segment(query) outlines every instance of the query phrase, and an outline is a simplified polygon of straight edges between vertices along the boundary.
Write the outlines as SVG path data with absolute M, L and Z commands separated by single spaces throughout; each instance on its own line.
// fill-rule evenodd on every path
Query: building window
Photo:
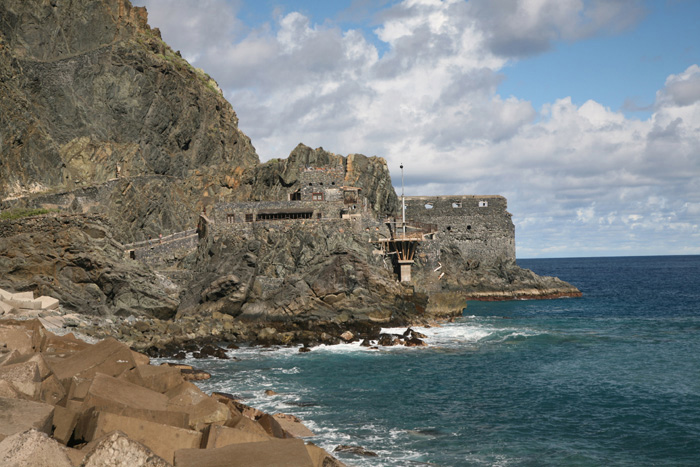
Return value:
M 312 200 L 315 201 L 323 201 L 324 199 L 324 194 L 321 192 L 314 192 L 316 193 L 312 193 Z
M 479 201 L 479 207 L 488 207 L 488 201 Z
M 230 224 L 235 222 L 235 215 L 233 214 L 227 214 L 226 218 L 226 222 Z
M 319 212 L 317 214 L 317 219 L 322 219 L 322 214 L 323 213 Z
M 245 217 L 246 222 L 253 222 L 253 215 L 252 213 L 250 214 L 246 214 Z
M 460 208 L 462 207 L 462 203 L 461 201 L 457 201 L 452 203 L 452 208 Z
M 300 201 L 301 199 L 301 192 L 298 190 L 294 192 L 289 194 L 289 200 L 292 201 Z
M 426 203 L 425 205 L 425 209 L 431 209 L 433 208 L 433 204 L 431 203 Z

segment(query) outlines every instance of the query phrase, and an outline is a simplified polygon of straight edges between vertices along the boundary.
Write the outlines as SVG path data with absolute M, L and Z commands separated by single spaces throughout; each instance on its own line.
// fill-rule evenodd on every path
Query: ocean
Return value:
M 383 348 L 371 351 L 356 344 L 314 348 L 310 353 L 299 353 L 297 348 L 244 348 L 229 352 L 240 360 L 191 360 L 192 364 L 213 373 L 211 379 L 200 384 L 205 391 L 220 391 L 243 395 L 245 403 L 269 412 L 296 414 L 317 436 L 310 440 L 331 452 L 340 444 L 360 446 L 377 454 L 374 458 L 336 452 L 338 459 L 355 466 L 667 466 L 700 465 L 700 256 L 671 256 L 518 260 L 519 265 L 543 275 L 554 275 L 575 285 L 584 293 L 582 298 L 501 302 L 468 302 L 462 318 L 437 328 L 413 328 L 428 335 L 429 348 Z M 278 395 L 264 396 L 265 389 L 273 389 Z

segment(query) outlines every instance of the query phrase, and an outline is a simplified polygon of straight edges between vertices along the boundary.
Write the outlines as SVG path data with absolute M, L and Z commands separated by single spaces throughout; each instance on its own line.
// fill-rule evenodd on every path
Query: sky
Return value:
M 262 161 L 287 157 L 298 143 L 343 155 L 355 153 L 385 157 L 398 193 L 401 181 L 400 163 L 404 165 L 406 195 L 505 195 L 516 227 L 516 253 L 519 258 L 700 254 L 700 0 L 340 0 L 336 1 L 214 0 L 131 0 L 148 9 L 150 26 L 159 28 L 166 43 L 216 80 L 239 117 L 239 128 L 250 137 Z

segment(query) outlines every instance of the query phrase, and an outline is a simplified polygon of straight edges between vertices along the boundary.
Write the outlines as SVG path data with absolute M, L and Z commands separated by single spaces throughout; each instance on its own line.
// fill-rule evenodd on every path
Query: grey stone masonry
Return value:
M 515 231 L 511 216 L 507 211 L 507 201 L 505 197 L 494 195 L 479 196 L 463 196 L 405 197 L 407 223 L 411 220 L 427 223 L 437 224 L 438 230 L 434 237 L 434 244 L 422 249 L 431 256 L 432 262 L 437 261 L 442 253 L 456 249 L 461 255 L 464 261 L 478 261 L 483 266 L 494 265 L 504 261 L 515 261 Z M 401 213 L 401 206 L 397 211 Z
M 145 263 L 152 264 L 160 263 L 165 257 L 176 255 L 184 250 L 193 250 L 197 247 L 199 238 L 195 228 L 190 230 L 179 232 L 160 238 L 156 238 L 131 244 L 124 245 L 125 250 L 129 252 L 130 257 Z

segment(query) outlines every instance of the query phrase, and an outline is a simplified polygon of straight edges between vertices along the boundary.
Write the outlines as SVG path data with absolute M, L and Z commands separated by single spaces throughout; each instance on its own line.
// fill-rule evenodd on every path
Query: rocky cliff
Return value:
M 398 283 L 393 264 L 373 241 L 392 236 L 383 220 L 401 210 L 384 159 L 354 154 L 345 157 L 299 144 L 286 159 L 261 164 L 249 139 L 237 129 L 237 117 L 211 77 L 192 67 L 161 40 L 158 30 L 148 27 L 145 9 L 132 7 L 128 0 L 5 0 L 0 3 L 0 208 L 41 207 L 58 210 L 60 215 L 0 222 L 0 287 L 58 297 L 64 306 L 87 314 L 148 316 L 157 319 L 180 318 L 182 339 L 217 335 L 230 340 L 309 341 L 308 332 L 335 333 L 327 342 L 334 342 L 345 328 L 376 333 L 378 324 L 398 325 L 461 314 L 465 298 L 551 297 L 577 291 L 567 284 L 517 268 L 512 260 L 474 265 L 473 254 L 449 250 L 449 243 L 436 243 L 433 259 L 417 258 L 413 286 Z M 290 222 L 277 211 L 273 222 L 244 222 L 240 228 L 201 230 L 198 251 L 169 258 L 166 273 L 177 278 L 178 287 L 147 266 L 126 258 L 122 244 L 194 228 L 205 209 L 211 214 L 218 202 L 271 201 L 289 204 L 302 198 L 312 204 L 332 199 L 343 207 Z M 152 333 L 129 338 L 150 341 L 170 328 L 160 321 Z M 437 260 L 443 261 L 444 281 L 434 272 Z M 190 333 L 193 319 L 197 320 L 197 334 Z M 479 232 L 476 225 L 465 238 Z
M 369 201 L 375 213 L 381 216 L 393 214 L 398 206 L 398 199 L 391 183 L 391 177 L 385 160 L 376 156 L 368 157 L 361 154 L 351 154 L 345 157 L 328 152 L 321 148 L 313 149 L 301 143 L 290 153 L 287 159 L 274 159 L 258 166 L 251 181 L 250 195 L 252 200 L 261 201 L 287 199 L 287 194 L 301 188 L 300 176 L 301 170 L 307 167 L 323 168 L 330 167 L 340 167 L 345 174 L 343 181 L 344 186 L 361 187 L 363 196 Z
M 237 117 L 214 81 L 202 71 L 191 66 L 161 40 L 159 30 L 148 27 L 146 9 L 132 7 L 128 0 L 75 0 L 70 2 L 34 0 L 4 0 L 0 5 L 0 199 L 11 199 L 34 193 L 59 193 L 103 184 L 116 177 L 135 181 L 114 187 L 92 211 L 99 210 L 120 222 L 114 223 L 122 242 L 167 230 L 183 230 L 194 224 L 198 212 L 215 196 L 239 198 L 248 196 L 240 187 L 245 171 L 257 165 L 259 160 L 250 141 L 237 127 Z M 31 205 L 32 197 L 23 201 Z
M 98 216 L 49 215 L 17 220 L 0 221 L 0 288 L 18 291 L 32 290 L 39 295 L 46 295 L 58 298 L 65 308 L 93 315 L 142 315 L 165 319 L 173 316 L 179 303 L 178 292 L 164 277 L 158 275 L 145 265 L 125 258 L 122 246 L 112 238 L 108 224 Z

